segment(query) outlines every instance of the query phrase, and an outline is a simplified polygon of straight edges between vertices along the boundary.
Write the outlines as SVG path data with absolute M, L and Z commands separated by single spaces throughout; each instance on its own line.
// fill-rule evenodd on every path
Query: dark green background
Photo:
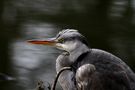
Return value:
M 0 72 L 5 73 L 9 75 L 15 76 L 16 75 L 13 68 L 12 69 L 12 65 L 11 52 L 12 54 L 11 48 L 9 48 L 12 43 L 12 39 L 13 40 L 20 38 L 24 35 L 20 29 L 20 27 L 22 27 L 25 22 L 27 22 L 31 21 L 52 23 L 56 25 L 57 30 L 59 30 L 67 28 L 72 28 L 77 29 L 88 39 L 89 43 L 92 48 L 99 48 L 110 52 L 116 55 L 126 62 L 135 72 L 135 0 L 1 0 L 0 5 Z M 1 90 L 7 90 L 6 86 L 10 86 L 11 87 L 15 90 L 16 86 L 12 87 L 12 82 L 0 82 L 0 86 Z M 33 32 L 32 29 L 31 32 Z

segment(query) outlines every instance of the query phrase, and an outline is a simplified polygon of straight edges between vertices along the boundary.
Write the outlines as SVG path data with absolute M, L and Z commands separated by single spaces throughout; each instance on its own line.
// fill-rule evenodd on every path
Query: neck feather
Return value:
M 72 62 L 73 62 L 82 54 L 88 51 L 89 51 L 89 47 L 84 44 L 80 44 L 82 45 L 79 45 L 75 48 L 77 49 L 74 49 L 71 53 L 70 51 L 70 56 L 69 57 Z

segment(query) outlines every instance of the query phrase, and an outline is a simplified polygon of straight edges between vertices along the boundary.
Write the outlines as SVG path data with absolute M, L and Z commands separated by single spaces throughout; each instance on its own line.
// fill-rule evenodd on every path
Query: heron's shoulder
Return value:
M 101 49 L 92 48 L 91 51 L 94 53 L 100 53 L 107 54 L 111 54 L 111 53 Z
M 95 48 L 91 49 L 91 54 L 94 55 L 101 57 L 108 58 L 113 58 L 114 59 L 115 58 L 120 60 L 120 58 L 113 54 L 104 50 L 98 49 L 93 49 Z
M 127 66 L 120 58 L 113 54 L 109 52 L 99 49 L 91 49 L 91 54 L 89 55 L 93 58 L 95 58 L 94 61 L 101 61 L 105 62 L 114 63 L 118 64 L 118 63 L 123 65 L 126 66 Z
M 97 59 L 92 60 L 94 61 L 99 61 L 96 63 L 101 63 L 99 64 L 104 66 L 105 63 L 106 67 L 108 66 L 108 67 L 112 69 L 116 69 L 116 67 L 118 67 L 122 69 L 120 70 L 124 70 L 129 73 L 133 73 L 129 66 L 122 60 L 118 57 L 106 51 L 98 49 L 92 49 L 92 57 Z

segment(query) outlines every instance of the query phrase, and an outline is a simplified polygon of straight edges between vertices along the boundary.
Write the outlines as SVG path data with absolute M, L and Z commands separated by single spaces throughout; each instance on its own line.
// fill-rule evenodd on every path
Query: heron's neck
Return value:
M 73 61 L 77 60 L 78 57 L 82 54 L 89 51 L 89 47 L 84 44 L 80 45 L 79 44 L 76 48 L 75 50 L 74 48 L 74 50 L 70 52 L 70 57 L 69 57 L 72 62 L 75 62 Z

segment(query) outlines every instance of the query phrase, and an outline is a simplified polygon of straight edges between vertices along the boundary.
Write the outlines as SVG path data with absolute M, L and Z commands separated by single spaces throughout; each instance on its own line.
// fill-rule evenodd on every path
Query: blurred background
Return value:
M 110 52 L 116 55 L 126 62 L 135 72 L 135 0 L 1 0 L 0 7 L 0 73 L 4 73 L 17 79 L 16 81 L 0 81 L 0 90 L 31 90 L 36 87 L 36 83 L 38 80 L 42 80 L 46 82 L 52 83 L 56 73 L 55 68 L 55 60 L 57 56 L 62 52 L 52 47 L 46 46 L 39 46 L 30 44 L 25 41 L 31 39 L 36 39 L 52 37 L 56 35 L 61 29 L 71 28 L 79 30 L 88 40 L 91 47 L 94 48 L 99 48 Z M 58 85 L 58 90 L 62 90 L 61 89 Z

